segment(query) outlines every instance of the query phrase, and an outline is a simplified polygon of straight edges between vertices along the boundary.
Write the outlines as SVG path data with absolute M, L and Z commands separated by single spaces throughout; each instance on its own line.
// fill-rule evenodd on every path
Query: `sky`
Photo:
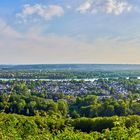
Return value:
M 90 64 L 88 63 L 105 64 L 140 64 L 140 0 L 0 0 L 0 64 L 62 64 L 67 63 L 72 64 L 79 63 Z

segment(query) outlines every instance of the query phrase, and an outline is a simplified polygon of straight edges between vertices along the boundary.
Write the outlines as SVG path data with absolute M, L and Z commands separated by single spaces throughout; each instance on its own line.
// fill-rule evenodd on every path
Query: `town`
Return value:
M 17 86 L 21 86 L 21 84 L 25 86 L 27 91 L 32 94 L 45 94 L 49 97 L 50 95 L 61 94 L 59 93 L 66 95 L 71 95 L 75 97 L 83 95 L 90 94 L 95 95 L 99 97 L 99 99 L 106 98 L 114 97 L 117 98 L 117 96 L 121 94 L 122 95 L 127 96 L 128 94 L 133 92 L 138 93 L 140 92 L 140 80 L 138 79 L 125 79 L 121 78 L 123 79 L 100 79 L 92 81 L 88 81 L 80 80 L 79 81 L 73 80 L 69 80 L 57 81 L 53 80 L 47 81 L 35 80 L 18 80 L 0 81 L 0 94 L 5 93 L 9 94 L 13 92 L 20 92 L 20 90 L 18 91 L 18 90 Z M 54 99 L 57 100 L 57 99 L 58 98 Z

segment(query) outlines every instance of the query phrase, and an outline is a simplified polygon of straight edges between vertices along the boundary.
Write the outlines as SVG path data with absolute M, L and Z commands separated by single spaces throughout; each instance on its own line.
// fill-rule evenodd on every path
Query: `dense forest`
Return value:
M 15 140 L 20 139 L 27 140 L 130 140 L 128 139 L 135 140 L 139 140 L 140 136 L 140 117 L 135 115 L 136 116 L 118 117 L 117 116 L 111 117 L 105 117 L 89 118 L 67 119 L 57 114 L 40 116 L 38 112 L 35 116 L 31 117 L 13 114 L 9 114 L 1 113 L 0 116 L 0 139 L 5 140 L 9 139 L 11 140 Z
M 13 79 L 13 78 L 16 79 L 86 79 L 103 78 L 128 78 L 126 77 L 135 78 L 140 77 L 140 71 L 136 70 L 126 70 L 108 71 L 97 71 L 99 70 L 93 71 L 83 71 L 65 70 L 52 70 L 54 71 L 46 70 L 13 70 L 9 70 L 5 69 L 0 71 L 0 78 Z
M 10 139 L 24 139 L 39 140 L 37 139 L 45 140 L 91 140 L 115 140 L 128 140 L 130 139 L 135 140 L 139 140 L 140 136 L 140 80 L 133 78 L 128 79 L 124 78 L 117 79 L 99 79 L 92 82 L 87 82 L 83 80 L 79 81 L 48 81 L 34 80 L 36 81 L 28 80 L 16 80 L 0 81 L 0 138 L 5 140 Z M 87 86 L 87 89 L 82 88 Z

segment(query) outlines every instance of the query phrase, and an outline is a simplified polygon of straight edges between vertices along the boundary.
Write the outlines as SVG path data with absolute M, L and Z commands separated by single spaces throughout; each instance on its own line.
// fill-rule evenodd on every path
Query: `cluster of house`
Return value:
M 118 94 L 122 93 L 126 95 L 129 93 L 128 89 L 127 89 L 121 84 L 119 84 L 119 81 L 114 81 L 108 82 L 103 83 L 98 80 L 94 80 L 96 81 L 41 81 L 39 85 L 38 82 L 38 81 L 25 81 L 25 82 L 27 86 L 31 92 L 42 93 L 46 92 L 47 93 L 51 94 L 59 93 L 63 93 L 67 95 L 74 95 L 74 96 L 86 94 L 91 93 L 104 97 L 110 97 L 114 94 Z M 0 85 L 0 93 L 4 92 L 3 91 L 8 93 L 11 92 L 12 92 L 13 86 L 10 82 L 6 81 L 8 82 L 1 82 Z M 136 84 L 136 87 L 139 88 L 140 86 L 140 84 Z M 17 81 L 15 82 L 19 82 L 21 81 Z M 33 84 L 33 86 L 30 85 Z M 34 84 L 32 83 L 34 82 Z
M 7 82 L 5 83 L 6 82 L 0 84 L 0 94 L 2 94 L 4 92 L 9 93 L 7 94 L 11 93 L 12 89 L 11 91 L 11 86 L 13 86 L 9 83 Z

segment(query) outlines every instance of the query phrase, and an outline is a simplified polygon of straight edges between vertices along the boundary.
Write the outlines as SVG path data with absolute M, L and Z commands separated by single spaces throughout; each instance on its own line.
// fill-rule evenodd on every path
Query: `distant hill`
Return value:
M 0 69 L 3 70 L 63 70 L 80 71 L 107 71 L 124 70 L 140 70 L 140 65 L 132 64 L 37 64 L 35 65 L 0 65 Z

